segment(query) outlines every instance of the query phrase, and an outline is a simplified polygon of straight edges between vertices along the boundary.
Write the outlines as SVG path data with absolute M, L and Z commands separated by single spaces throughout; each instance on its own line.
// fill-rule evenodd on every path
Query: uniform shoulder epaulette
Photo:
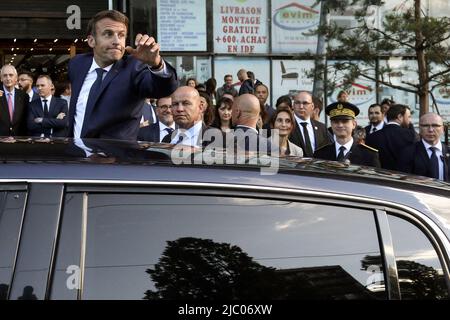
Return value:
M 363 147 L 364 147 L 370 150 L 375 152 L 379 152 L 378 149 L 376 149 L 365 144 L 361 143 L 360 145 Z
M 331 143 L 324 145 L 316 149 L 315 152 L 320 150 L 324 148 L 334 144 L 335 143 Z

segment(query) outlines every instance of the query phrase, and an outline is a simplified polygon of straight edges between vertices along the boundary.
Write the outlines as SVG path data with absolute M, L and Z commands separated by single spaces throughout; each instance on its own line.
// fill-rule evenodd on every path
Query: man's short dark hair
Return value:
M 386 98 L 382 100 L 380 104 L 380 105 L 384 105 L 385 104 L 391 106 L 396 103 L 392 100 L 388 98 Z
M 96 28 L 96 23 L 101 20 L 107 18 L 111 19 L 111 20 L 122 23 L 125 25 L 127 30 L 128 30 L 129 20 L 127 16 L 120 12 L 116 10 L 103 10 L 105 11 L 101 11 L 94 15 L 88 23 L 87 30 L 87 35 L 91 35 L 95 36 Z
M 262 83 L 260 83 L 256 85 L 255 88 L 255 92 L 256 90 L 256 88 L 260 86 L 262 86 L 266 88 L 267 92 L 269 92 L 269 88 L 264 84 Z
M 320 98 L 313 95 L 312 96 L 312 101 L 314 105 L 314 109 L 319 109 L 319 115 L 320 115 L 323 109 L 323 103 L 321 98 L 320 100 Z
M 382 108 L 380 104 L 376 103 L 373 104 L 371 104 L 368 109 L 369 110 L 376 107 L 379 107 L 382 112 Z
M 224 81 L 227 81 L 225 80 L 229 77 L 233 78 L 234 77 L 230 74 L 226 74 L 224 77 Z
M 32 79 L 33 81 L 34 79 L 33 73 L 32 73 L 29 71 L 23 70 L 19 70 L 18 72 L 18 76 L 22 75 L 26 75 Z
M 405 115 L 406 110 L 410 110 L 409 106 L 400 104 L 395 104 L 391 106 L 387 112 L 386 116 L 388 121 L 392 121 L 396 119 L 400 115 Z

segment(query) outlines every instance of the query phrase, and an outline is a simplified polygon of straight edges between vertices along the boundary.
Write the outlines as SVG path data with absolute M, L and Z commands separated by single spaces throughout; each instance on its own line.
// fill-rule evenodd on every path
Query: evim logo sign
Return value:
M 345 89 L 344 91 L 348 94 L 348 101 L 358 106 L 366 103 L 374 99 L 374 91 L 371 87 L 359 84 L 353 83 L 350 88 Z M 338 85 L 338 90 L 336 90 L 331 98 L 332 102 L 336 102 L 337 95 L 338 93 L 341 89 L 340 90 Z
M 450 103 L 450 86 L 444 86 L 434 90 L 433 93 L 435 95 L 435 99 L 437 103 L 449 105 Z
M 309 29 L 319 24 L 319 12 L 315 10 L 310 7 L 296 3 L 292 3 L 275 10 L 273 18 L 274 24 L 282 29 L 295 31 Z

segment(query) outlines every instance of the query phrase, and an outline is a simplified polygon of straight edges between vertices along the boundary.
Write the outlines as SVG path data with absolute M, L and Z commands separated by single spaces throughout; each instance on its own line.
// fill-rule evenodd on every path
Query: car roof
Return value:
M 377 182 L 387 184 L 399 184 L 407 188 L 408 184 L 412 188 L 434 188 L 450 191 L 450 184 L 439 180 L 376 168 L 311 158 L 285 157 L 281 158 L 253 153 L 239 154 L 232 158 L 228 158 L 224 150 L 218 150 L 213 154 L 192 148 L 179 148 L 170 144 L 134 141 L 95 139 L 50 138 L 12 137 L 0 138 L 0 161 L 4 164 L 32 163 L 73 164 L 135 165 L 150 166 L 160 165 L 167 166 L 204 167 L 220 169 L 251 170 L 264 171 L 270 175 L 272 167 L 278 173 L 285 173 L 293 175 L 306 174 L 346 180 Z M 0 178 L 14 177 L 14 172 L 0 172 Z

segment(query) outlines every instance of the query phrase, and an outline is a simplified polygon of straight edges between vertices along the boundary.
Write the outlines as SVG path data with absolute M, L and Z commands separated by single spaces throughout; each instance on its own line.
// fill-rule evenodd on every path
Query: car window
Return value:
M 25 192 L 5 191 L 0 193 L 0 300 L 6 300 L 11 283 L 13 269 L 19 238 L 26 196 Z
M 449 295 L 444 276 L 444 272 L 436 251 L 424 233 L 417 227 L 408 221 L 393 215 L 388 215 L 388 219 L 391 231 L 398 272 L 401 295 L 402 299 L 448 299 Z
M 373 212 L 368 210 L 319 204 L 231 197 L 127 194 L 89 194 L 88 206 L 86 252 L 82 299 L 243 299 L 247 298 L 288 299 L 369 299 L 386 298 L 383 273 L 380 269 L 380 253 Z

